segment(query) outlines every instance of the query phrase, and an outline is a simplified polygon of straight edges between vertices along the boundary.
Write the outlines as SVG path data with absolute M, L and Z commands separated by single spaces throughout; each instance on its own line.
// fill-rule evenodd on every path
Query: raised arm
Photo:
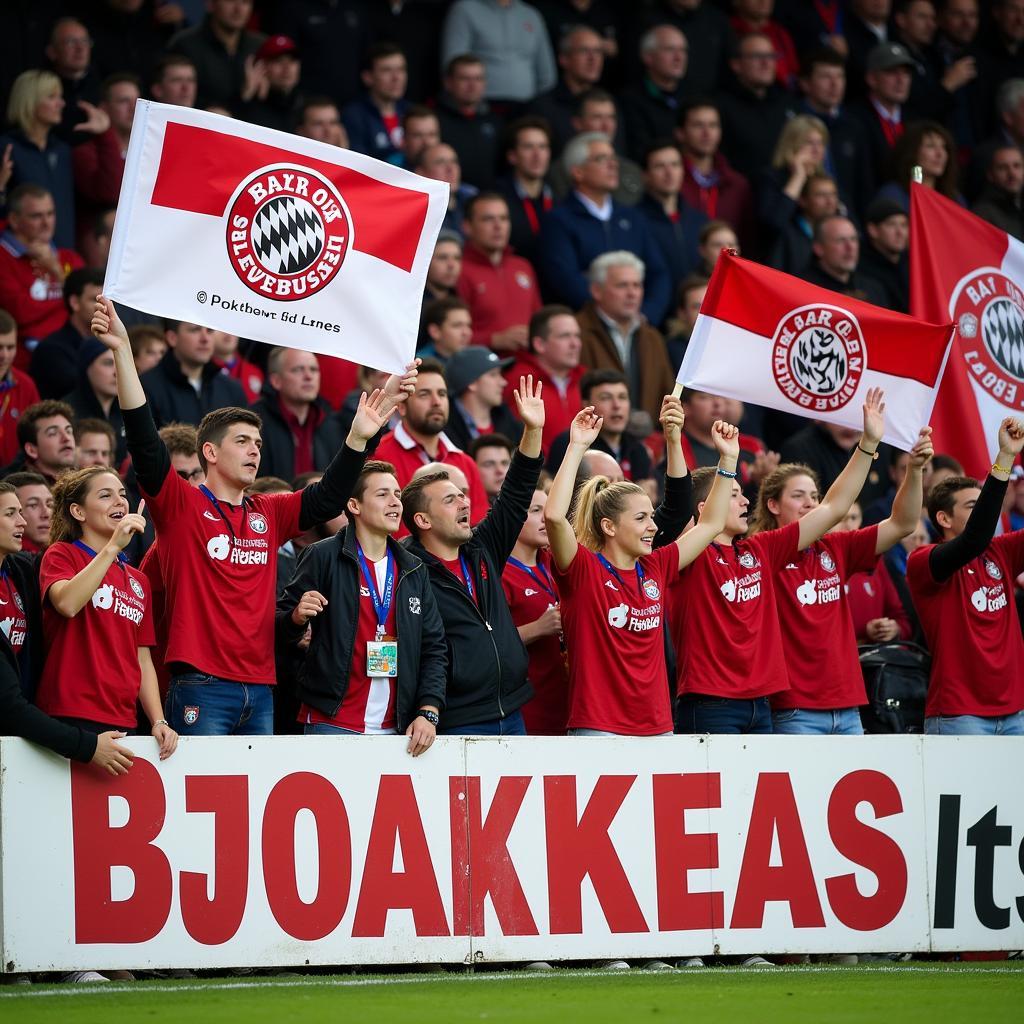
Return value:
M 571 423 L 569 443 L 564 457 L 552 484 L 545 507 L 544 514 L 549 545 L 554 562 L 560 570 L 566 570 L 574 559 L 578 548 L 578 541 L 568 518 L 575 482 L 582 459 L 599 435 L 604 419 L 596 415 L 593 406 L 589 406 L 578 412 Z
M 679 565 L 680 571 L 696 559 L 726 527 L 730 504 L 734 493 L 738 495 L 742 493 L 737 477 L 736 469 L 739 455 L 739 428 L 721 421 L 716 421 L 712 428 L 713 441 L 719 454 L 719 463 L 714 483 L 694 528 L 681 535 L 675 542 L 679 550 Z
M 685 528 L 692 516 L 692 484 L 686 464 L 681 438 L 685 417 L 679 399 L 672 396 L 666 396 L 663 401 L 660 419 L 666 441 L 666 473 L 663 499 L 653 513 L 657 531 L 653 547 L 657 549 L 675 541 Z
M 802 550 L 814 543 L 843 519 L 860 493 L 872 464 L 884 430 L 884 391 L 879 388 L 873 388 L 868 391 L 863 408 L 863 433 L 849 462 L 837 478 L 817 508 L 810 511 L 801 519 L 798 546 Z
M 136 409 L 146 404 L 146 396 L 136 368 L 126 329 L 120 319 L 112 302 L 104 296 L 98 296 L 91 326 L 92 333 L 112 351 L 115 359 L 119 405 L 122 411 Z
M 911 451 L 907 472 L 895 496 L 890 516 L 879 524 L 876 545 L 876 554 L 881 555 L 902 539 L 913 532 L 920 520 L 923 502 L 923 469 L 934 453 L 931 438 L 931 427 L 925 427 L 920 431 L 918 442 Z

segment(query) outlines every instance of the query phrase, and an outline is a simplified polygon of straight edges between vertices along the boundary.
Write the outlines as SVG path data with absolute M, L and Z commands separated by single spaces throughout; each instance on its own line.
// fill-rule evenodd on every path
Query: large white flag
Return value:
M 886 441 L 908 451 L 916 443 L 919 429 L 928 423 L 954 332 L 951 323 L 927 323 L 833 292 L 725 252 L 718 259 L 677 378 L 686 387 L 853 428 L 862 426 L 862 404 L 868 388 L 882 387 L 886 394 Z
M 448 202 L 448 186 L 350 151 L 202 111 L 142 101 L 137 103 L 105 281 L 106 296 L 155 315 L 192 322 L 256 340 L 333 355 L 392 372 L 401 369 L 414 355 L 426 272 Z

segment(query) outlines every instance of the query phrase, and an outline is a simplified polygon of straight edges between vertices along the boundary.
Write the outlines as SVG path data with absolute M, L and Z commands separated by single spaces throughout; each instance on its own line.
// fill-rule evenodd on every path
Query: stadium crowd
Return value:
M 884 395 L 869 393 L 861 432 L 692 391 L 669 395 L 718 254 L 726 247 L 840 294 L 908 311 L 909 181 L 920 166 L 924 183 L 1017 238 L 1024 238 L 1024 0 L 648 0 L 625 5 L 599 0 L 331 0 L 39 0 L 0 12 L 0 80 L 9 125 L 0 140 L 0 605 L 0 728 L 119 774 L 132 766 L 123 735 L 152 733 L 167 758 L 181 735 L 407 734 L 409 754 L 422 755 L 438 735 L 860 734 L 867 695 L 857 645 L 927 647 L 932 664 L 923 729 L 931 733 L 1024 735 L 1024 641 L 1017 615 L 1024 562 L 1024 423 L 1004 421 L 991 474 L 978 482 L 923 432 L 910 453 L 883 445 Z M 417 362 L 396 377 L 329 356 L 276 347 L 113 305 L 100 295 L 135 104 L 140 97 L 208 110 L 357 151 L 450 184 L 450 202 L 426 279 Z

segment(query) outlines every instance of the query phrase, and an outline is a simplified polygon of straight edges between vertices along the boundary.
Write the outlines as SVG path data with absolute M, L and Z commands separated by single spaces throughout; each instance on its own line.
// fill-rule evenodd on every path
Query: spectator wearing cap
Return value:
M 971 208 L 973 213 L 1018 239 L 1024 239 L 1024 211 L 1022 207 L 1022 190 L 1024 186 L 1024 155 L 1017 145 L 1003 145 L 992 151 L 986 171 L 986 184 L 978 199 Z
M 536 9 L 522 0 L 456 0 L 449 10 L 442 29 L 441 62 L 444 68 L 455 56 L 471 53 L 481 58 L 487 69 L 487 99 L 522 104 L 553 87 L 557 80 L 557 68 L 544 21 Z
M 109 349 L 94 337 L 90 336 L 83 339 L 77 354 L 77 379 L 75 388 L 62 398 L 74 411 L 74 420 L 97 419 L 108 424 L 113 431 L 116 441 L 113 465 L 120 465 L 127 455 L 127 451 L 123 420 L 117 398 L 117 382 L 113 354 Z
M 445 366 L 451 357 L 471 344 L 473 330 L 470 309 L 464 301 L 456 297 L 445 297 L 428 302 L 424 307 L 421 319 L 421 338 L 425 339 L 418 349 L 417 355 L 423 358 L 432 358 Z
M 446 183 L 449 187 L 449 202 L 442 224 L 442 234 L 446 231 L 455 234 L 461 240 L 463 236 L 463 222 L 466 202 L 479 191 L 474 187 L 462 181 L 461 167 L 457 153 L 451 146 L 444 142 L 424 148 L 412 169 L 419 175 Z
M 472 316 L 474 345 L 484 345 L 500 352 L 523 350 L 528 342 L 527 326 L 531 316 L 542 304 L 534 270 L 528 261 L 511 253 L 509 245 L 511 227 L 508 205 L 505 197 L 493 192 L 484 192 L 472 197 L 466 205 L 463 226 L 466 239 L 461 273 L 457 285 L 458 294 L 468 305 Z
M 473 345 L 452 356 L 447 363 L 446 372 L 450 396 L 450 414 L 445 430 L 454 443 L 465 450 L 479 437 L 497 433 L 517 442 L 522 432 L 522 426 L 504 402 L 504 394 L 507 384 L 503 372 L 515 362 L 513 358 L 499 358 L 495 353 L 484 347 Z
M 91 321 L 96 299 L 102 288 L 103 279 L 101 271 L 85 268 L 72 270 L 64 280 L 62 293 L 66 319 L 63 325 L 42 339 L 31 354 L 28 369 L 43 399 L 58 399 L 77 385 L 77 356 L 83 341 L 91 337 Z
M 36 385 L 28 374 L 14 367 L 17 350 L 17 325 L 9 313 L 0 308 L 0 466 L 5 466 L 13 461 L 19 450 L 17 434 L 17 424 L 23 410 L 39 401 Z
M 896 43 L 880 43 L 868 53 L 865 79 L 868 95 L 850 109 L 860 120 L 867 138 L 873 178 L 876 182 L 884 180 L 891 160 L 893 149 L 905 130 L 905 106 L 910 94 L 912 79 L 913 59 L 904 47 Z
M 619 250 L 602 254 L 591 263 L 589 273 L 591 300 L 578 315 L 582 339 L 581 362 L 592 370 L 607 369 L 622 372 L 627 382 L 633 408 L 646 412 L 655 424 L 659 419 L 663 397 L 671 392 L 675 381 L 668 359 L 664 337 L 644 317 L 641 312 L 644 295 L 645 265 L 631 252 Z
M 576 136 L 565 149 L 562 160 L 572 182 L 573 192 L 552 210 L 542 229 L 540 267 L 542 276 L 552 298 L 578 309 L 590 299 L 589 268 L 596 257 L 609 251 L 628 250 L 643 262 L 646 268 L 646 284 L 643 294 L 643 313 L 651 323 L 660 323 L 668 309 L 671 291 L 668 272 L 643 216 L 634 210 L 622 207 L 614 201 L 613 194 L 619 183 L 618 161 L 612 144 L 604 134 L 593 132 Z
M 497 182 L 496 191 L 505 196 L 510 211 L 510 241 L 515 252 L 536 266 L 539 255 L 538 249 L 541 226 L 554 204 L 553 191 L 547 180 L 551 164 L 551 133 L 546 121 L 533 117 L 523 117 L 509 125 L 507 130 L 505 158 L 511 172 Z
M 734 167 L 750 179 L 770 163 L 777 140 L 785 122 L 795 109 L 795 100 L 776 82 L 777 54 L 772 38 L 757 31 L 739 39 L 729 63 L 734 76 L 719 98 L 722 128 L 722 149 Z
M 491 109 L 484 97 L 486 89 L 486 69 L 482 59 L 472 54 L 463 54 L 453 58 L 445 69 L 444 87 L 437 99 L 436 109 L 443 141 L 452 146 L 458 154 L 464 180 L 478 189 L 493 188 L 497 167 L 502 121 Z
M 868 207 L 865 218 L 865 241 L 862 247 L 858 270 L 878 281 L 885 289 L 887 300 L 884 304 L 889 308 L 905 313 L 909 312 L 909 264 L 908 257 L 909 235 L 909 218 L 906 211 L 897 203 L 888 199 L 881 198 L 873 201 Z
M 297 44 L 287 35 L 273 35 L 266 38 L 256 54 L 254 61 L 247 65 L 245 81 L 241 95 L 241 101 L 235 109 L 238 117 L 251 123 L 282 131 L 292 130 L 303 101 L 298 87 L 301 75 L 301 64 Z
M 393 43 L 382 42 L 374 45 L 368 50 L 361 75 L 366 93 L 348 104 L 342 112 L 342 120 L 348 134 L 349 144 L 353 150 L 396 165 L 403 163 L 402 140 L 402 119 L 409 106 L 405 96 L 408 81 L 406 58 L 401 49 Z
M 573 419 L 581 407 L 580 381 L 586 369 L 580 362 L 582 343 L 579 323 L 569 307 L 561 305 L 546 305 L 536 312 L 529 322 L 529 348 L 517 354 L 516 361 L 506 374 L 507 381 L 515 387 L 521 378 L 531 374 L 543 384 L 542 398 L 546 411 L 542 442 L 543 452 L 548 452 L 555 437 L 568 430 Z
M 382 438 L 375 456 L 394 465 L 396 478 L 403 487 L 411 481 L 416 470 L 429 463 L 440 463 L 457 467 L 466 478 L 468 486 L 465 492 L 470 501 L 472 525 L 478 523 L 486 513 L 487 506 L 479 473 L 473 459 L 456 445 L 445 431 L 451 409 L 450 392 L 445 369 L 436 360 L 426 359 L 421 363 L 414 393 L 399 408 L 400 424 Z
M 246 65 L 251 65 L 265 38 L 262 34 L 254 33 L 246 28 L 253 14 L 253 0 L 208 0 L 205 16 L 199 24 L 182 30 L 171 39 L 168 49 L 188 56 L 196 67 L 198 88 L 197 105 L 201 107 L 218 106 L 233 109 L 241 97 L 246 80 Z
M 813 259 L 803 274 L 804 279 L 826 289 L 882 306 L 886 305 L 886 294 L 884 288 L 874 279 L 859 272 L 860 242 L 856 227 L 848 218 L 837 214 L 822 218 L 815 227 L 812 249 Z

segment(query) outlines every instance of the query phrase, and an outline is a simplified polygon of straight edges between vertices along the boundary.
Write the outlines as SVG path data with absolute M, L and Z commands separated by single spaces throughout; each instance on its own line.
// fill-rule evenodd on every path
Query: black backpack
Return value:
M 859 656 L 866 688 L 868 703 L 860 709 L 864 733 L 879 734 L 922 733 L 931 659 L 927 650 L 918 644 L 906 641 L 859 646 Z

